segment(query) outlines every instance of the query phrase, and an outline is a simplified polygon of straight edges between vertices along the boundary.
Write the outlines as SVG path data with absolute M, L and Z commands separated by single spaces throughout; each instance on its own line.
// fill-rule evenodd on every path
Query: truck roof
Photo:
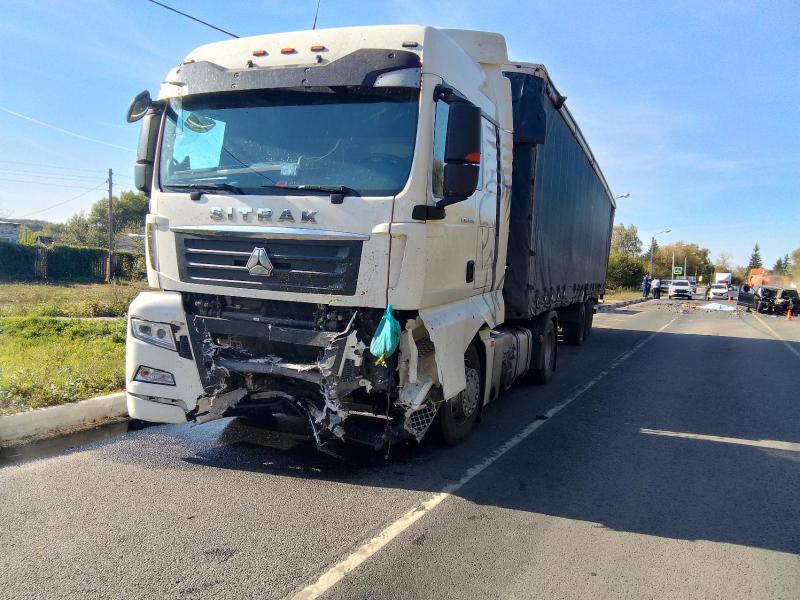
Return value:
M 505 128 L 512 129 L 510 108 L 506 110 L 507 101 L 510 97 L 510 86 L 506 85 L 500 73 L 500 66 L 508 61 L 505 40 L 501 34 L 488 32 L 440 29 L 422 25 L 379 25 L 375 26 L 333 28 L 267 34 L 220 41 L 197 47 L 188 54 L 181 63 L 167 74 L 159 92 L 159 100 L 183 96 L 187 91 L 181 75 L 182 66 L 194 63 L 205 63 L 230 72 L 235 70 L 244 73 L 251 69 L 265 71 L 277 68 L 313 69 L 326 66 L 359 51 L 370 50 L 396 50 L 398 55 L 415 53 L 420 59 L 422 73 L 446 74 L 449 83 L 491 115 Z

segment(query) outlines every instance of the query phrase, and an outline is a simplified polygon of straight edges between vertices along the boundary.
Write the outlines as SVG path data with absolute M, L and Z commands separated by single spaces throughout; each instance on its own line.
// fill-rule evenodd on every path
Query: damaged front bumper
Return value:
M 433 348 L 418 318 L 406 318 L 399 349 L 384 365 L 378 365 L 367 349 L 381 315 L 380 309 L 335 309 L 324 305 L 282 306 L 277 302 L 192 295 L 185 297 L 186 323 L 197 368 L 205 393 L 190 416 L 199 423 L 229 415 L 286 414 L 306 418 L 317 444 L 322 445 L 329 439 L 358 442 L 380 448 L 411 435 L 419 441 L 429 428 L 441 403 L 441 395 L 433 359 Z

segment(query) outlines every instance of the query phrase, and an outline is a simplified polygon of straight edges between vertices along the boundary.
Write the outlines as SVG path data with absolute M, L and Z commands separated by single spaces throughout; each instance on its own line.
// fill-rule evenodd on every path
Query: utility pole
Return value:
M 670 277 L 672 279 L 674 279 L 675 267 L 675 252 L 673 247 L 672 256 L 672 269 Z
M 113 217 L 112 206 L 113 202 L 112 198 L 113 190 L 113 172 L 111 168 L 109 168 L 108 173 L 108 257 L 107 264 L 106 281 L 110 283 L 113 275 L 113 241 L 114 237 L 113 228 Z

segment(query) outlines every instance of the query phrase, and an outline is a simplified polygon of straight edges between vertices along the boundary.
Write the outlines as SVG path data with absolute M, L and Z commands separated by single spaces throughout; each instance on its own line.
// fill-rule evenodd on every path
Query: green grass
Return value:
M 0 415 L 71 402 L 124 388 L 124 364 L 125 320 L 93 321 L 64 320 L 39 317 L 0 317 Z
M 619 289 L 615 290 L 607 290 L 603 300 L 607 303 L 612 302 L 617 302 L 631 300 L 642 297 L 642 293 L 641 289 Z
M 108 284 L 61 284 L 39 283 L 0 283 L 0 316 L 79 317 L 123 317 L 131 300 L 141 291 L 148 287 L 145 281 L 134 281 Z

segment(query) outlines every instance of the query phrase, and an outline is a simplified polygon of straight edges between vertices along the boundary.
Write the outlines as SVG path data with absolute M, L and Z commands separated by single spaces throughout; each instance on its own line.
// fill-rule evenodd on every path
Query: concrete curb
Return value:
M 650 298 L 638 298 L 626 301 L 616 302 L 608 304 L 597 304 L 597 312 L 607 312 L 615 310 L 615 309 L 635 304 L 646 302 Z
M 93 423 L 113 418 L 127 416 L 126 395 L 124 391 L 112 394 L 88 399 L 73 403 L 43 408 L 21 413 L 0 417 L 0 444 L 5 444 L 11 442 L 18 442 L 27 438 L 47 436 L 61 430 L 85 427 Z

